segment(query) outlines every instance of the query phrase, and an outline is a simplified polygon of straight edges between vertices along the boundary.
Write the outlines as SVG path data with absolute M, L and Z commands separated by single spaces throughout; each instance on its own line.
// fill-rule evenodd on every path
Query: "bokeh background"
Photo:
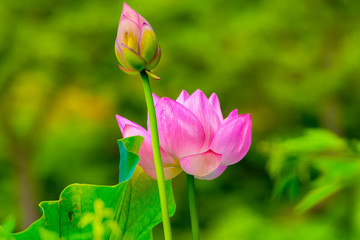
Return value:
M 192 92 L 199 88 L 209 96 L 214 91 L 219 96 L 224 116 L 236 108 L 242 113 L 251 113 L 253 124 L 253 142 L 248 155 L 239 163 L 228 168 L 222 176 L 212 181 L 196 181 L 202 239 L 277 239 L 281 240 L 356 239 L 360 238 L 360 48 L 360 1 L 344 0 L 252 0 L 187 0 L 179 1 L 157 0 L 151 1 L 129 0 L 128 4 L 149 20 L 156 33 L 162 48 L 162 58 L 155 72 L 162 80 L 152 82 L 153 93 L 175 99 L 182 89 Z M 122 138 L 114 114 L 118 114 L 146 126 L 146 107 L 139 77 L 127 76 L 118 69 L 114 51 L 114 43 L 123 1 L 19 0 L 15 1 L 0 1 L 0 223 L 12 214 L 16 219 L 17 230 L 22 230 L 41 215 L 37 205 L 41 200 L 57 200 L 62 189 L 74 182 L 112 185 L 117 183 L 119 157 L 116 139 Z M 175 239 L 191 239 L 187 203 L 185 174 L 172 180 L 178 209 L 171 221 Z M 161 226 L 155 229 L 155 239 L 161 239 Z

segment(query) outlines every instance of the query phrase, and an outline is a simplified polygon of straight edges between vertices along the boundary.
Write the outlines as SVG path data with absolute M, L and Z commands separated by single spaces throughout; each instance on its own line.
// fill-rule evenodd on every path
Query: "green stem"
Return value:
M 196 202 L 195 195 L 195 191 L 194 176 L 192 175 L 187 174 L 187 181 L 188 197 L 190 213 L 192 229 L 192 232 L 193 240 L 199 240 L 200 238 L 199 224 L 197 207 Z
M 161 160 L 161 157 L 159 141 L 157 123 L 155 109 L 151 89 L 149 79 L 147 74 L 144 70 L 140 73 L 142 81 L 145 95 L 145 97 L 147 106 L 149 114 L 150 126 L 154 159 L 157 178 L 161 207 L 162 213 L 163 225 L 165 240 L 172 240 L 172 234 L 168 206 L 165 184 L 163 168 Z

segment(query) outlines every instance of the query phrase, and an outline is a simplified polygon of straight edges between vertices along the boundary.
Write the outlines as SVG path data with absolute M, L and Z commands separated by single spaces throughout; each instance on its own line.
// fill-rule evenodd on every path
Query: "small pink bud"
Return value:
M 120 69 L 129 74 L 137 74 L 143 70 L 151 70 L 156 67 L 160 59 L 161 53 L 160 47 L 157 42 L 156 36 L 150 24 L 144 18 L 131 8 L 124 2 L 123 9 L 119 24 L 115 45 L 115 53 L 118 60 Z

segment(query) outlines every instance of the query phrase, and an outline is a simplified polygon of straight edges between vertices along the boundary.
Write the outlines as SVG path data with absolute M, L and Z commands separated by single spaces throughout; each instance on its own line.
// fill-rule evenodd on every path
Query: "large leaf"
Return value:
M 120 155 L 120 177 L 121 183 L 114 186 L 102 186 L 83 184 L 73 184 L 67 187 L 60 195 L 59 201 L 48 201 L 40 203 L 40 207 L 43 214 L 41 218 L 24 231 L 13 235 L 13 239 L 44 239 L 48 240 L 55 239 L 96 239 L 152 239 L 152 228 L 162 221 L 159 195 L 156 181 L 145 174 L 140 167 L 136 167 L 140 158 L 135 154 L 139 149 L 143 139 L 137 136 L 129 138 L 118 140 Z M 175 211 L 175 204 L 172 192 L 171 181 L 166 181 L 166 187 L 169 203 L 169 211 L 172 216 Z

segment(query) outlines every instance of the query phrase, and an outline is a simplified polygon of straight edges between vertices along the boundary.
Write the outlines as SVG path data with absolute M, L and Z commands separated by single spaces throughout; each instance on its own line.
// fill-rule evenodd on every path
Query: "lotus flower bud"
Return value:
M 115 53 L 118 60 L 120 69 L 126 73 L 131 74 L 137 74 L 143 70 L 151 70 L 156 67 L 160 59 L 161 53 L 160 47 L 157 42 L 156 36 L 150 24 L 144 18 L 131 8 L 124 2 L 123 9 L 119 24 L 115 45 Z

